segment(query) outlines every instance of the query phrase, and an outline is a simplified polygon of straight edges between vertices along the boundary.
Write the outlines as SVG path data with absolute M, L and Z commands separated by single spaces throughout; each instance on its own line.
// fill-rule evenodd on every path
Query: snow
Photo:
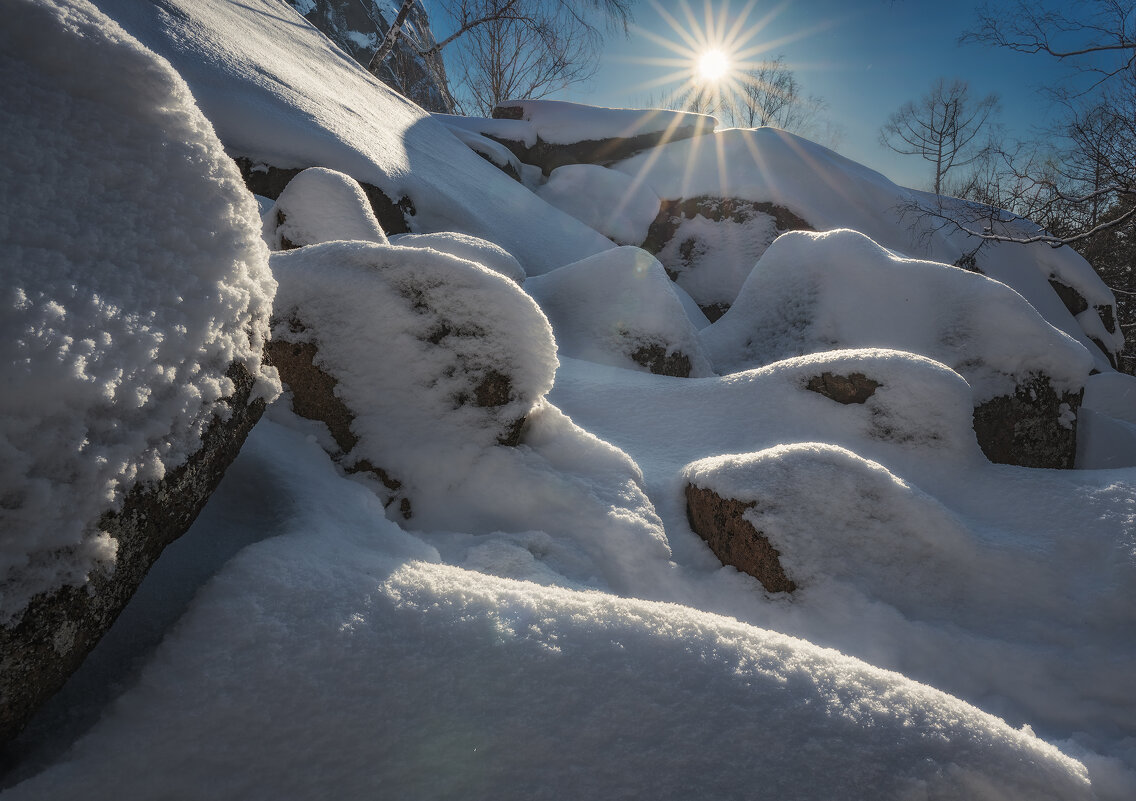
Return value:
M 975 404 L 1009 393 L 1033 373 L 1048 375 L 1056 391 L 1079 392 L 1095 362 L 1083 346 L 1047 323 L 1021 296 L 997 281 L 944 264 L 896 256 L 855 230 L 837 230 L 824 233 L 790 232 L 781 236 L 767 249 L 742 288 L 736 302 L 722 318 L 701 332 L 703 344 L 719 372 L 735 371 L 792 357 L 843 347 L 888 347 L 928 356 L 959 371 L 973 387 Z
M 274 250 L 282 249 L 285 240 L 294 247 L 338 240 L 354 240 L 386 243 L 387 238 L 376 218 L 361 186 L 351 177 L 335 171 L 316 167 L 302 171 L 287 184 L 272 208 L 264 217 L 264 236 Z
M 659 348 L 668 356 L 683 354 L 690 360 L 690 375 L 700 377 L 714 374 L 694 327 L 689 321 L 667 275 L 656 259 L 641 249 L 628 246 L 605 252 L 527 281 L 524 288 L 540 305 L 553 326 L 559 351 L 572 357 L 639 370 L 648 369 L 631 356 L 642 348 Z
M 601 166 L 580 164 L 563 166 L 551 171 L 547 183 L 535 189 L 537 196 L 620 244 L 638 246 L 646 239 L 648 228 L 658 214 L 661 202 L 652 190 L 624 174 Z
M 688 136 L 712 132 L 719 122 L 710 115 L 659 109 L 618 109 L 552 100 L 514 100 L 498 104 L 501 109 L 520 109 L 521 120 L 529 123 L 539 140 L 553 144 L 568 144 L 612 138 L 627 138 L 650 134 L 683 135 Z
M 5 531 L 0 556 L 0 622 L 19 614 L 32 596 L 66 584 L 81 585 L 96 564 L 112 569 L 117 545 L 96 524 L 136 483 L 157 480 L 196 450 L 217 400 L 235 389 L 225 372 L 234 361 L 262 380 L 258 392 L 270 398 L 280 389 L 273 373 L 259 364 L 275 285 L 267 268 L 267 252 L 256 233 L 257 208 L 179 75 L 86 3 L 53 6 L 22 1 L 7 7 L 0 37 L 0 129 L 2 274 L 0 356 L 6 390 L 0 398 L 0 523 Z
M 785 798 L 974 798 L 977 791 L 1003 799 L 1091 799 L 1084 768 L 1045 743 L 941 692 L 805 642 L 683 607 L 495 578 L 439 563 L 437 552 L 382 518 L 364 492 L 353 492 L 295 431 L 269 422 L 258 428 L 241 460 L 259 459 L 274 496 L 300 500 L 291 515 L 263 524 L 274 536 L 244 550 L 211 581 L 149 663 L 141 679 L 62 764 L 5 793 L 12 800 L 52 797 L 138 799 L 206 791 L 213 799 L 362 797 L 610 797 L 645 793 L 657 798 L 747 797 L 756 785 Z
M 357 442 L 340 444 L 323 424 L 294 415 L 288 393 L 270 406 L 193 529 L 167 551 L 107 638 L 10 754 L 22 756 L 2 799 L 53 798 L 686 798 L 1091 799 L 1123 801 L 1136 797 L 1136 451 L 1133 386 L 1085 348 L 1092 320 L 1075 321 L 1047 283 L 1055 275 L 1097 306 L 1111 297 L 1074 256 L 1006 245 L 981 250 L 982 277 L 950 266 L 965 244 L 941 231 L 920 244 L 893 214 L 897 200 L 917 196 L 820 147 L 777 131 L 721 132 L 659 147 L 620 166 L 626 176 L 569 169 L 569 182 L 610 210 L 616 197 L 739 197 L 785 205 L 822 233 L 737 232 L 709 289 L 737 286 L 735 306 L 713 326 L 655 259 L 635 247 L 615 247 L 473 153 L 441 123 L 381 88 L 281 3 L 171 0 L 158 5 L 101 0 L 101 4 L 183 73 L 195 98 L 168 67 L 79 0 L 64 6 L 19 4 L 2 31 L 4 154 L 6 272 L 11 300 L 27 273 L 98 294 L 84 304 L 53 296 L 9 303 L 7 343 L 49 343 L 4 399 L 5 447 L 27 433 L 6 412 L 20 405 L 54 444 L 64 434 L 142 436 L 131 402 L 98 400 L 110 368 L 133 356 L 151 372 L 113 378 L 135 394 L 192 396 L 195 411 L 217 396 L 227 357 L 256 363 L 271 295 L 274 339 L 317 348 L 316 364 L 333 376 Z M 973 405 L 1037 370 L 1084 394 L 1077 470 L 1036 470 L 988 463 L 974 438 Z M 755 504 L 748 518 L 773 541 L 796 590 L 777 594 L 719 560 L 690 528 L 684 495 L 688 481 Z M 311 224 L 315 239 L 350 236 L 268 255 L 255 205 L 209 127 L 232 153 L 287 167 L 322 166 L 281 196 L 286 222 Z M 71 492 L 69 512 L 100 499 L 106 477 L 85 460 L 59 470 L 7 458 L 2 460 L 6 488 L 51 477 Z M 604 138 L 630 118 L 620 112 L 540 103 L 512 128 L 563 123 L 561 137 Z M 364 181 L 415 204 L 414 234 L 381 240 L 353 181 Z M 655 376 L 628 359 L 621 332 L 691 356 L 695 378 Z M 867 376 L 879 384 L 863 403 L 840 404 L 808 388 L 822 374 Z M 492 374 L 509 378 L 508 399 L 494 407 L 469 402 Z M 403 511 L 363 462 L 386 469 L 410 507 Z M 40 534 L 5 525 L 3 545 L 40 547 Z M 33 522 L 73 519 L 43 502 Z M 80 369 L 101 381 L 58 392 Z M 52 80 L 84 90 L 51 94 Z M 500 444 L 520 422 L 519 445 Z
M 526 275 L 524 269 L 514 257 L 502 248 L 488 241 L 465 234 L 453 232 L 439 232 L 430 234 L 399 234 L 390 238 L 390 242 L 401 247 L 410 247 L 423 248 L 449 254 L 478 264 L 502 275 L 519 284 L 523 283 Z
M 544 203 L 457 140 L 445 126 L 377 81 L 291 8 L 277 0 L 251 0 L 237 4 L 211 0 L 171 0 L 160 5 L 123 0 L 99 0 L 96 4 L 148 47 L 169 60 L 187 82 L 197 102 L 229 153 L 282 168 L 326 167 L 379 187 L 394 203 L 406 196 L 417 212 L 409 219 L 413 233 L 459 231 L 492 241 L 514 255 L 535 275 L 611 247 L 605 238 Z M 516 226 L 511 221 L 519 208 L 524 208 L 530 225 Z
M 729 129 L 657 147 L 611 166 L 647 183 L 661 198 L 674 200 L 704 196 L 774 203 L 791 210 L 818 231 L 846 228 L 858 231 L 882 246 L 900 254 L 952 264 L 979 244 L 973 239 L 934 221 L 902 213 L 912 202 L 935 207 L 934 195 L 897 186 L 884 176 L 812 142 L 772 127 L 752 130 Z M 1111 369 L 1105 357 L 1098 352 L 1047 282 L 1054 274 L 1094 304 L 1115 304 L 1110 292 L 1083 259 L 1067 246 L 1056 250 L 1042 243 L 1025 246 L 1008 243 L 989 243 L 978 252 L 978 267 L 987 275 L 1010 286 L 1029 301 L 1046 320 L 1090 348 L 1099 370 Z M 1122 341 L 1116 333 L 1102 340 L 1117 351 Z

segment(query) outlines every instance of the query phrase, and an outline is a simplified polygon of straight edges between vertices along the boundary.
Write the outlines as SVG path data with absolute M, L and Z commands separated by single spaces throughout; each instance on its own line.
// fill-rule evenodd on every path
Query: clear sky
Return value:
M 807 94 L 821 96 L 827 103 L 827 116 L 843 130 L 837 148 L 843 155 L 877 169 L 900 184 L 928 188 L 931 166 L 918 157 L 893 154 L 878 143 L 879 127 L 905 102 L 920 97 L 938 77 L 966 79 L 975 98 L 994 92 L 1002 99 L 999 119 L 1010 136 L 1026 137 L 1052 113 L 1038 90 L 1067 73 L 1045 56 L 1019 54 L 975 44 L 958 45 L 958 36 L 972 24 L 977 3 L 967 0 L 788 0 L 782 3 L 757 0 L 737 34 L 743 49 L 760 51 L 749 59 L 773 58 L 782 53 Z M 592 82 L 558 93 L 555 98 L 611 106 L 641 105 L 652 91 L 660 95 L 659 79 L 682 68 L 682 57 L 658 42 L 659 36 L 689 50 L 682 34 L 713 28 L 725 8 L 726 30 L 731 30 L 750 2 L 746 0 L 717 1 L 689 0 L 695 24 L 691 24 L 680 2 L 639 0 L 633 7 L 635 23 L 628 38 L 619 33 L 609 34 L 597 76 Z M 680 33 L 666 20 L 667 15 L 679 23 Z M 706 24 L 707 6 L 715 23 Z M 674 62 L 670 67 L 658 63 L 660 58 Z

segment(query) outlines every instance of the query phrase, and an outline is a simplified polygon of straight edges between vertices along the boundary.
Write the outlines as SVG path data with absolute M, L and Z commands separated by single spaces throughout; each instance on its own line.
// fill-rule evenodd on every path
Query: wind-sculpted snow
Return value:
M 519 284 L 524 282 L 526 274 L 521 264 L 510 254 L 502 248 L 488 241 L 465 234 L 453 232 L 440 232 L 431 234 L 399 234 L 390 238 L 391 243 L 404 247 L 424 248 L 441 252 L 474 262 L 506 277 Z
M 735 371 L 805 354 L 846 347 L 885 347 L 917 353 L 947 364 L 964 376 L 973 387 L 975 404 L 1009 393 L 1032 374 L 1045 374 L 1059 391 L 1079 391 L 1093 366 L 1092 356 L 1076 341 L 1049 325 L 1022 297 L 999 282 L 947 265 L 899 257 L 856 231 L 840 230 L 823 233 L 791 232 L 780 236 L 756 264 L 730 311 L 700 335 L 718 371 Z
M 0 511 L 4 541 L 0 554 L 0 622 L 21 610 L 31 596 L 65 584 L 81 584 L 95 562 L 113 562 L 116 544 L 92 525 L 136 483 L 157 480 L 199 448 L 215 402 L 235 389 L 225 372 L 234 361 L 262 380 L 261 395 L 274 395 L 275 375 L 262 374 L 260 361 L 274 285 L 259 236 L 256 206 L 180 77 L 86 2 L 50 5 L 22 0 L 6 7 L 0 38 L 0 235 L 4 284 L 0 294 L 0 366 L 5 389 L 0 395 Z
M 275 494 L 302 496 L 296 517 L 279 525 L 279 536 L 245 549 L 210 583 L 149 665 L 142 679 L 77 747 L 69 760 L 6 793 L 12 801 L 37 798 L 139 799 L 197 794 L 205 787 L 211 799 L 286 798 L 586 798 L 644 796 L 663 799 L 769 797 L 789 799 L 974 799 L 978 793 L 1001 799 L 1090 799 L 1084 767 L 1037 739 L 936 690 L 800 640 L 687 608 L 507 580 L 436 563 L 438 554 L 368 509 L 366 493 L 352 493 L 325 463 L 313 460 L 300 435 L 270 424 L 253 433 L 295 468 L 275 471 Z

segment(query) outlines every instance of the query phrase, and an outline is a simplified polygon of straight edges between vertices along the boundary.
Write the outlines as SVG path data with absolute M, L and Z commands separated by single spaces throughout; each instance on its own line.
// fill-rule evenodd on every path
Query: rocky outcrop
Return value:
M 248 189 L 253 193 L 276 201 L 292 179 L 308 168 L 280 168 L 261 162 L 255 162 L 245 157 L 235 157 L 235 161 Z M 409 233 L 411 229 L 407 221 L 417 212 L 409 197 L 403 196 L 396 202 L 386 195 L 382 190 L 370 183 L 358 181 L 361 186 L 382 229 L 387 234 Z
M 690 377 L 692 366 L 690 357 L 680 351 L 673 351 L 669 353 L 665 347 L 656 343 L 640 345 L 630 354 L 630 358 L 637 363 L 645 367 L 652 373 L 660 375 L 675 377 Z
M 85 586 L 68 586 L 34 597 L 16 623 L 0 628 L 0 744 L 15 736 L 42 702 L 56 692 L 74 671 L 118 616 L 165 547 L 189 529 L 266 406 L 262 399 L 249 400 L 255 380 L 241 364 L 234 364 L 227 373 L 237 389 L 217 406 L 200 448 L 186 462 L 167 473 L 161 481 L 135 485 L 118 511 L 107 513 L 89 526 L 107 532 L 118 544 L 113 570 L 92 571 Z
M 758 580 L 768 592 L 793 592 L 797 586 L 786 574 L 780 560 L 780 554 L 769 541 L 745 516 L 746 512 L 757 507 L 755 502 L 745 502 L 722 497 L 713 491 L 688 483 L 685 489 L 687 514 L 691 529 L 703 539 L 723 564 L 732 566 Z
M 487 133 L 486 135 L 508 148 L 522 162 L 540 167 L 546 177 L 557 167 L 574 164 L 590 164 L 606 166 L 653 147 L 713 132 L 716 122 L 713 118 L 688 114 L 689 122 L 660 130 L 563 143 L 546 141 L 538 135 L 532 144 Z M 530 116 L 527 105 L 510 103 L 497 106 L 491 112 L 492 119 L 513 120 L 529 120 Z M 638 112 L 645 115 L 650 112 Z
M 830 399 L 843 404 L 864 404 L 882 384 L 860 373 L 852 373 L 846 376 L 825 371 L 821 375 L 810 378 L 806 386 L 808 390 L 819 393 Z
M 1076 417 L 1085 390 L 1057 393 L 1047 376 L 1036 374 L 1029 380 L 1019 384 L 1012 395 L 999 396 L 978 405 L 973 414 L 975 435 L 983 452 L 991 462 L 1027 467 L 1073 469 L 1076 452 Z

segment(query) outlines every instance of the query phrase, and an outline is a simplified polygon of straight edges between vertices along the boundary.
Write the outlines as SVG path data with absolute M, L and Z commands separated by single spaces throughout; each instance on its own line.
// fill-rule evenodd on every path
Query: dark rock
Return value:
M 1099 349 L 1109 362 L 1111 366 L 1115 369 L 1117 368 L 1117 361 L 1116 357 L 1107 347 L 1103 341 L 1095 337 L 1089 337 L 1090 341 Z
M 255 163 L 245 157 L 235 157 L 235 161 L 248 188 L 252 193 L 275 200 L 293 178 L 307 168 L 280 168 L 263 163 Z M 416 214 L 416 210 L 411 200 L 405 196 L 394 202 L 380 189 L 372 184 L 360 181 L 359 182 L 384 232 L 390 235 L 411 232 L 408 219 Z
M 526 146 L 523 142 L 490 136 L 515 154 L 522 162 L 539 166 L 546 177 L 557 167 L 574 164 L 594 164 L 604 166 L 626 159 L 642 151 L 670 142 L 682 140 L 713 132 L 714 121 L 708 118 L 698 124 L 682 126 L 673 129 L 640 134 L 628 137 L 615 137 L 562 144 L 549 143 L 539 138 L 533 146 Z M 525 120 L 523 106 L 496 106 L 491 113 L 493 119 Z
M 680 351 L 675 351 L 668 354 L 666 348 L 658 343 L 643 344 L 630 354 L 630 358 L 637 363 L 645 367 L 652 373 L 660 375 L 685 378 L 690 376 L 692 367 L 690 357 Z
M 720 303 L 719 303 L 698 306 L 709 322 L 713 323 L 720 319 L 730 308 L 730 304 Z
M 996 463 L 1039 468 L 1073 469 L 1076 451 L 1076 434 L 1075 417 L 1083 396 L 1084 391 L 1057 393 L 1046 376 L 1039 374 L 1017 386 L 1014 394 L 996 397 L 976 407 L 973 416 L 974 428 L 979 445 L 989 460 Z
M 1096 305 L 1094 308 L 1106 329 L 1110 333 L 1115 334 L 1116 330 L 1116 318 L 1113 306 L 1109 303 L 1104 305 Z
M 201 447 L 182 465 L 168 472 L 160 482 L 134 485 L 119 511 L 105 514 L 95 525 L 116 539 L 118 548 L 113 572 L 93 571 L 86 586 L 69 586 L 35 597 L 15 625 L 0 628 L 0 743 L 14 738 L 40 704 L 57 691 L 114 622 L 164 548 L 189 528 L 222 478 L 265 406 L 263 399 L 249 402 L 254 380 L 242 364 L 233 364 L 226 373 L 236 386 L 233 395 L 219 402 L 230 415 L 215 414 L 203 437 Z
M 745 503 L 734 499 L 723 498 L 711 490 L 688 484 L 685 490 L 688 520 L 693 531 L 706 541 L 710 548 L 723 564 L 733 566 L 757 579 L 768 592 L 794 592 L 797 584 L 788 578 L 780 562 L 780 555 L 763 533 L 756 529 L 744 516 L 745 512 L 756 507 L 754 502 Z
M 1086 299 L 1075 289 L 1057 280 L 1052 275 L 1048 280 L 1051 286 L 1060 298 L 1071 314 L 1075 316 L 1088 309 L 1089 305 Z
M 748 222 L 760 214 L 772 217 L 778 233 L 793 230 L 815 231 L 809 223 L 784 207 L 768 202 L 757 202 L 733 198 L 717 198 L 706 196 L 699 196 L 691 198 L 678 200 L 663 200 L 658 215 L 649 228 L 647 236 L 641 247 L 656 255 L 672 239 L 683 221 L 699 216 L 714 221 L 728 220 L 739 223 Z M 695 245 L 691 243 L 682 245 L 689 250 Z
M 824 372 L 819 376 L 815 376 L 809 379 L 805 388 L 823 395 L 839 403 L 846 404 L 856 403 L 863 404 L 882 385 L 861 373 L 852 373 L 848 376 L 836 375 L 830 372 Z

